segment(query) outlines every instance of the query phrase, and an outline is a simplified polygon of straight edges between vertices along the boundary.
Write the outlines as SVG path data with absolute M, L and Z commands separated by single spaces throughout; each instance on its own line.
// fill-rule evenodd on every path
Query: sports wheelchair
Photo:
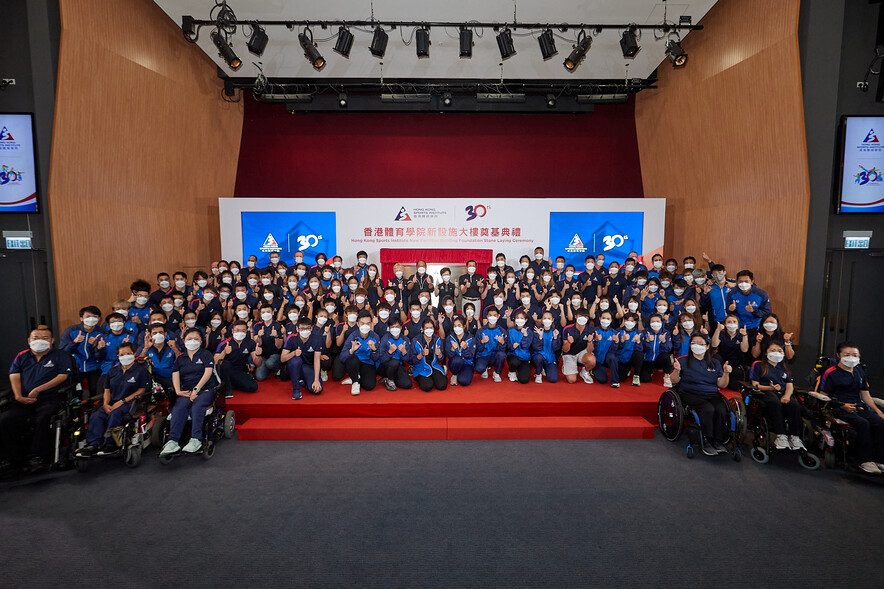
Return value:
M 822 355 L 817 361 L 812 372 L 808 377 L 808 383 L 811 388 L 803 400 L 803 406 L 809 411 L 812 434 L 811 440 L 805 440 L 805 444 L 810 448 L 816 449 L 823 455 L 823 463 L 826 469 L 841 468 L 862 473 L 848 458 L 856 439 L 856 432 L 850 424 L 834 416 L 832 411 L 833 407 L 832 399 L 819 391 L 823 373 L 831 367 L 837 364 L 836 360 Z
M 658 426 L 664 437 L 671 442 L 676 442 L 684 431 L 687 435 L 686 455 L 690 460 L 695 454 L 695 445 L 702 450 L 703 444 L 703 438 L 699 416 L 680 396 L 676 385 L 662 393 L 658 403 Z M 734 461 L 740 461 L 742 457 L 741 441 L 746 432 L 746 410 L 741 397 L 725 397 L 729 413 L 728 425 L 729 435 L 728 441 L 724 442 L 725 447 L 730 447 L 728 452 Z M 692 433 L 696 434 L 698 441 L 694 443 Z

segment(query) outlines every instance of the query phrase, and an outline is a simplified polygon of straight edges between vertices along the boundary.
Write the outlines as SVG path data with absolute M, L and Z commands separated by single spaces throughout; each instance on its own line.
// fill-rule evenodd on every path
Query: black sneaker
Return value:
M 225 393 L 225 398 L 228 399 L 234 398 L 234 395 L 232 391 Z
M 300 390 L 298 390 L 292 394 L 292 400 L 300 400 L 302 397 Z
M 387 391 L 393 391 L 397 390 L 397 387 L 395 383 L 390 379 L 384 379 L 384 385 Z
M 93 455 L 98 452 L 98 447 L 94 445 L 88 445 L 78 452 L 79 455 L 84 456 L 89 456 Z
M 702 450 L 705 455 L 710 456 L 718 456 L 718 451 L 714 447 L 714 445 L 707 439 L 703 438 L 702 443 Z
M 727 448 L 723 446 L 720 442 L 716 441 L 712 443 L 712 447 L 715 449 L 718 454 L 727 454 L 728 452 Z

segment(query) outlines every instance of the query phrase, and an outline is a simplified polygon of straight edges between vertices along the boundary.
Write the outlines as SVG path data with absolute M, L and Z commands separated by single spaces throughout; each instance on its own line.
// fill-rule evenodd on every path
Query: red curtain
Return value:
M 486 268 L 491 265 L 494 255 L 494 249 L 424 249 L 402 248 L 381 248 L 380 253 L 381 276 L 384 281 L 394 277 L 393 268 L 395 263 L 415 264 L 418 260 L 422 260 L 429 264 L 447 263 L 454 264 L 465 264 L 470 260 L 475 260 L 479 268 Z

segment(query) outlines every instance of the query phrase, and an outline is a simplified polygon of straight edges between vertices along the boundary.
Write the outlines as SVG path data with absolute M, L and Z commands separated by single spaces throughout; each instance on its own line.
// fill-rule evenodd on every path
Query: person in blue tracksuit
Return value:
M 657 303 L 661 299 L 668 304 L 661 290 L 659 278 L 651 277 L 648 281 L 647 285 L 640 295 L 642 301 L 641 312 L 643 317 L 650 316 L 655 310 Z
M 692 316 L 683 314 L 678 317 L 676 325 L 672 328 L 672 346 L 673 354 L 677 357 L 686 355 L 690 350 L 690 342 L 693 336 L 699 334 L 707 336 L 705 328 L 697 325 Z
M 646 383 L 651 382 L 655 369 L 661 369 L 663 373 L 663 386 L 669 388 L 671 384 L 670 375 L 672 371 L 672 360 L 671 356 L 672 348 L 671 336 L 665 326 L 663 317 L 659 314 L 655 313 L 648 318 L 647 327 L 643 332 L 643 362 L 640 377 L 641 382 Z
M 80 377 L 85 379 L 91 396 L 99 395 L 98 381 L 102 373 L 101 364 L 105 352 L 104 348 L 99 349 L 99 342 L 102 338 L 102 334 L 99 324 L 101 317 L 101 310 L 95 306 L 87 306 L 79 310 L 80 323 L 68 327 L 62 334 L 58 348 L 71 354 L 78 369 Z
M 167 455 L 182 451 L 189 453 L 198 452 L 202 447 L 202 432 L 206 410 L 214 402 L 216 381 L 213 376 L 214 362 L 212 354 L 203 347 L 203 338 L 201 332 L 195 328 L 185 330 L 183 338 L 186 351 L 177 357 L 173 370 L 173 384 L 175 393 L 178 397 L 172 409 L 169 437 L 160 454 Z M 190 439 L 182 449 L 178 444 L 184 432 L 189 416 L 191 420 Z
M 381 377 L 381 381 L 387 390 L 392 391 L 399 389 L 412 389 L 412 382 L 404 365 L 407 360 L 410 350 L 410 341 L 403 332 L 402 321 L 398 315 L 392 315 L 386 326 L 386 330 L 379 343 L 377 356 L 378 366 L 378 372 Z
M 436 332 L 434 320 L 426 317 L 422 324 L 422 331 L 411 340 L 411 352 L 408 360 L 412 367 L 412 373 L 420 389 L 425 392 L 430 392 L 434 388 L 438 390 L 446 390 L 448 383 L 445 375 L 443 342 Z
M 174 403 L 175 398 L 172 380 L 172 374 L 175 360 L 178 354 L 178 344 L 173 340 L 169 339 L 165 325 L 156 324 L 149 327 L 149 338 L 138 354 L 139 358 L 147 358 L 151 364 L 151 375 L 154 381 L 160 385 L 169 397 L 170 403 Z
M 475 338 L 466 330 L 464 318 L 455 315 L 452 325 L 452 330 L 448 336 L 445 352 L 448 358 L 448 365 L 452 373 L 450 381 L 450 386 L 468 386 L 472 381 L 474 369 L 473 365 L 476 349 Z
M 703 436 L 702 451 L 708 455 L 725 454 L 728 450 L 721 444 L 729 438 L 729 428 L 727 422 L 729 412 L 726 400 L 720 393 L 719 389 L 727 385 L 727 376 L 731 369 L 729 364 L 722 364 L 711 356 L 709 342 L 703 334 L 695 334 L 690 341 L 690 353 L 677 359 L 674 363 L 671 378 L 672 384 L 679 384 L 679 395 L 698 415 Z
M 770 300 L 767 293 L 755 285 L 753 273 L 748 270 L 742 270 L 737 275 L 737 289 L 730 292 L 728 296 L 728 311 L 735 313 L 740 320 L 742 326 L 746 326 L 750 342 L 754 342 L 762 317 L 771 312 Z
M 512 326 L 508 329 L 507 346 L 507 363 L 509 371 L 508 377 L 511 382 L 518 382 L 525 384 L 529 383 L 531 371 L 532 344 L 534 336 L 534 331 L 528 323 L 528 317 L 524 309 L 520 309 L 515 312 Z
M 725 267 L 720 264 L 713 264 L 711 267 L 711 282 L 705 290 L 708 296 L 708 300 L 710 311 L 710 329 L 715 330 L 718 323 L 724 322 L 725 318 L 729 313 L 728 308 L 730 304 L 729 297 L 731 291 L 735 289 L 736 284 L 728 279 Z
M 617 353 L 619 344 L 618 330 L 611 326 L 613 318 L 611 311 L 602 311 L 599 320 L 599 327 L 595 329 L 594 347 L 596 360 L 596 364 L 591 373 L 597 382 L 604 384 L 608 382 L 610 376 L 611 387 L 620 388 L 619 373 L 619 366 Z
M 548 381 L 552 383 L 558 382 L 558 374 L 557 353 L 562 346 L 561 332 L 559 326 L 555 325 L 555 320 L 552 313 L 548 310 L 543 313 L 541 320 L 542 327 L 535 328 L 532 344 L 532 360 L 535 370 L 535 380 L 538 384 L 542 382 L 542 373 L 545 373 Z
M 618 361 L 619 365 L 619 380 L 624 382 L 632 369 L 632 386 L 640 386 L 640 376 L 644 361 L 642 336 L 638 328 L 639 318 L 636 313 L 627 313 L 625 317 L 619 335 Z
M 593 384 L 591 372 L 596 362 L 593 352 L 593 342 L 594 338 L 593 329 L 589 324 L 589 312 L 587 308 L 578 307 L 574 313 L 575 319 L 574 323 L 567 326 L 563 329 L 562 358 L 562 373 L 568 383 L 576 383 L 578 374 L 582 380 L 588 384 Z
M 216 347 L 214 358 L 220 379 L 225 390 L 225 398 L 232 398 L 234 390 L 250 393 L 256 392 L 259 387 L 253 375 L 248 372 L 249 365 L 255 366 L 261 363 L 261 351 L 258 345 L 253 339 L 248 337 L 248 326 L 245 321 L 237 320 L 232 324 L 230 337 L 221 341 Z
M 582 286 L 579 279 L 575 273 L 575 269 L 573 265 L 569 264 L 565 268 L 563 273 L 559 278 L 555 285 L 556 290 L 562 294 L 562 296 L 565 300 L 569 300 L 575 294 L 580 295 L 582 290 Z
M 315 395 L 322 394 L 323 387 L 320 375 L 320 368 L 322 344 L 322 336 L 313 330 L 312 320 L 306 315 L 298 319 L 297 331 L 287 335 L 280 358 L 281 363 L 285 363 L 285 369 L 291 380 L 292 388 L 292 400 L 298 400 L 302 398 L 301 389 L 307 389 Z
M 101 406 L 96 408 L 89 417 L 86 439 L 87 446 L 80 452 L 85 455 L 94 454 L 103 443 L 105 433 L 108 429 L 121 426 L 132 408 L 134 400 L 145 392 L 148 385 L 149 376 L 147 370 L 135 361 L 135 344 L 125 341 L 117 347 L 118 361 L 108 373 L 104 383 L 103 402 Z
M 138 326 L 137 331 L 142 331 L 148 323 L 148 319 L 152 307 L 149 305 L 150 289 L 150 285 L 147 281 L 139 279 L 135 281 L 130 285 L 131 295 L 129 299 L 130 307 L 128 315 L 128 319 Z
M 493 371 L 493 382 L 501 382 L 501 374 L 506 355 L 506 342 L 507 334 L 504 326 L 498 325 L 500 314 L 496 307 L 488 308 L 487 324 L 480 328 L 475 336 L 476 346 L 474 365 L 475 371 L 483 376 L 481 378 L 488 378 L 487 370 L 490 366 Z
M 97 349 L 102 350 L 104 355 L 101 365 L 102 374 L 106 375 L 117 359 L 116 350 L 119 345 L 124 342 L 136 343 L 136 333 L 125 329 L 125 316 L 119 313 L 112 313 L 106 317 L 108 330 L 97 344 Z M 99 382 L 99 390 L 102 386 Z
M 373 390 L 377 381 L 377 354 L 380 338 L 371 330 L 372 324 L 372 315 L 367 311 L 359 311 L 357 319 L 357 327 L 349 336 L 342 347 L 340 358 L 351 381 L 351 395 L 359 395 L 362 389 L 369 391 Z

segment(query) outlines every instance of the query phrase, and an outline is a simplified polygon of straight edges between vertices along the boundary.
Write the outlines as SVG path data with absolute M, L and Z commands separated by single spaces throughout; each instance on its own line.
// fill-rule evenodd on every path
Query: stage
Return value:
M 303 399 L 292 401 L 290 383 L 272 379 L 260 383 L 258 391 L 252 394 L 236 392 L 234 398 L 226 400 L 228 407 L 235 410 L 240 440 L 452 440 L 501 439 L 648 439 L 653 437 L 658 399 L 663 390 L 662 382 L 656 381 L 636 388 L 625 382 L 618 390 L 608 385 L 564 382 L 520 385 L 506 380 L 500 383 L 478 378 L 468 387 L 450 387 L 446 390 L 426 393 L 415 387 L 409 390 L 388 391 L 380 384 L 372 391 L 363 390 L 359 396 L 350 395 L 350 386 L 328 381 L 321 396 L 302 391 Z

